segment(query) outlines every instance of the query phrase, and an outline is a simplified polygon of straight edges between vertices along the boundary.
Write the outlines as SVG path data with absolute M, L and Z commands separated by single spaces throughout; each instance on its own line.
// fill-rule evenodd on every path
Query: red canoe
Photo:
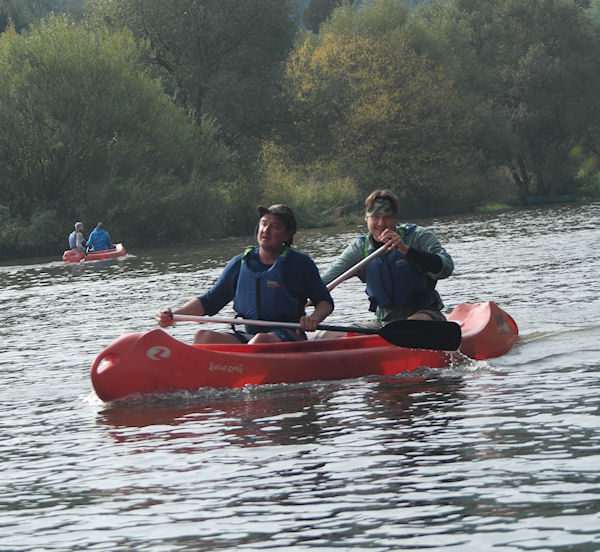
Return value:
M 123 335 L 98 355 L 91 368 L 91 380 L 96 393 L 105 402 L 132 395 L 175 390 L 197 390 L 202 387 L 235 388 L 250 384 L 298 383 L 307 381 L 347 379 L 371 375 L 393 375 L 423 367 L 441 368 L 462 357 L 461 353 L 404 348 L 392 345 L 379 336 L 357 336 L 301 342 L 251 345 L 188 345 L 175 339 L 161 329 Z M 473 304 L 461 304 L 449 315 L 450 319 L 460 324 L 463 334 L 460 351 L 466 355 L 478 359 L 499 356 L 509 351 L 518 338 L 518 328 L 513 319 L 493 302 Z
M 115 244 L 115 249 L 113 249 L 98 251 L 89 251 L 86 257 L 81 251 L 74 249 L 64 251 L 63 256 L 63 261 L 71 263 L 75 263 L 83 261 L 89 261 L 104 260 L 124 256 L 126 255 L 126 251 L 122 243 Z
M 518 327 L 513 318 L 492 302 L 472 304 L 463 303 L 458 305 L 447 317 L 448 321 L 454 321 L 460 325 L 462 334 L 460 350 L 463 354 L 473 359 L 479 360 L 501 356 L 510 350 L 518 336 Z

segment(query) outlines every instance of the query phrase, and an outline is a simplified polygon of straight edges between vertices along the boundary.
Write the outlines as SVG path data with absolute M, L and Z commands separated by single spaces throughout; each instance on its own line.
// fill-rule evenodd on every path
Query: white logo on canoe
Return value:
M 146 355 L 149 359 L 154 360 L 160 360 L 168 358 L 171 354 L 171 350 L 164 346 L 156 346 L 147 350 Z
M 243 373 L 243 369 L 241 365 L 233 366 L 235 365 L 227 365 L 215 364 L 210 361 L 209 371 L 222 371 L 230 373 L 236 372 L 241 374 Z

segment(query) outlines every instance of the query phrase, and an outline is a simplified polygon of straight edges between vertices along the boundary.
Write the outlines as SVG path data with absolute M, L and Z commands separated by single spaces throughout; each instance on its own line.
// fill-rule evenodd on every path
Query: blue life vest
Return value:
M 405 306 L 420 306 L 426 302 L 432 288 L 429 278 L 416 270 L 404 254 L 397 249 L 376 258 L 366 265 L 366 292 L 371 301 L 384 308 L 391 308 Z M 397 229 L 398 234 L 403 238 L 415 228 L 416 224 L 402 224 Z M 363 236 L 365 247 L 365 257 L 374 251 L 367 239 Z
M 243 317 L 250 319 L 297 322 L 304 311 L 304 306 L 299 304 L 299 301 L 290 295 L 284 284 L 283 275 L 283 264 L 286 260 L 290 249 L 286 246 L 273 265 L 261 272 L 254 272 L 248 265 L 247 255 L 256 248 L 250 247 L 243 253 L 234 300 L 234 310 Z

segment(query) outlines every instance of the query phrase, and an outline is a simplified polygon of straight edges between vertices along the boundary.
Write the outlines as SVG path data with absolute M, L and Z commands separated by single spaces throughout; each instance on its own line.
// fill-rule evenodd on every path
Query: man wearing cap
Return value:
M 244 332 L 234 330 L 231 334 L 209 330 L 198 330 L 194 343 L 257 343 L 306 340 L 305 331 L 312 331 L 333 311 L 333 301 L 323 281 L 313 260 L 307 255 L 291 248 L 297 227 L 293 211 L 285 205 L 277 204 L 268 208 L 258 207 L 259 221 L 256 234 L 258 246 L 250 247 L 230 260 L 217 281 L 206 293 L 189 301 L 177 309 L 168 308 L 158 312 L 155 317 L 162 328 L 173 324 L 172 314 L 193 315 L 215 315 L 232 300 L 234 309 L 239 316 L 248 319 L 299 323 L 304 331 L 275 327 L 269 328 L 246 325 Z M 316 306 L 310 315 L 306 315 L 304 308 L 308 299 Z
M 371 305 L 370 310 L 375 311 L 379 325 L 400 319 L 445 320 L 442 310 L 444 305 L 435 287 L 438 280 L 449 277 L 454 267 L 453 260 L 431 231 L 412 223 L 398 224 L 398 200 L 389 190 L 376 190 L 367 197 L 365 203 L 365 216 L 368 232 L 352 242 L 323 274 L 324 283 L 329 283 L 386 243 L 388 250 L 371 261 L 356 274 L 366 285 L 366 291 Z
M 74 226 L 74 231 L 71 232 L 68 237 L 68 241 L 70 249 L 75 249 L 85 253 L 86 244 L 86 240 L 83 233 L 84 227 L 83 222 L 76 222 Z

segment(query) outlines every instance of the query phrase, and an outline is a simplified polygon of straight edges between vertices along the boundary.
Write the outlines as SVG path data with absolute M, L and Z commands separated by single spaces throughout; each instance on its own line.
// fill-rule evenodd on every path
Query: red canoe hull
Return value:
M 196 390 L 203 387 L 230 388 L 262 384 L 295 383 L 308 381 L 348 379 L 370 375 L 391 375 L 413 371 L 421 367 L 438 368 L 448 366 L 460 353 L 403 348 L 392 345 L 378 336 L 357 336 L 317 341 L 251 345 L 188 345 L 173 338 L 162 330 L 156 329 L 148 332 L 125 334 L 98 355 L 91 369 L 92 384 L 100 400 L 109 401 L 132 395 L 177 390 Z M 463 326 L 465 351 L 474 351 L 480 358 L 483 351 L 492 351 L 496 357 L 510 350 L 518 335 L 516 323 L 492 302 L 466 306 L 461 311 L 462 319 L 455 315 L 453 319 Z M 503 315 L 513 332 L 493 335 L 493 327 L 482 322 L 482 318 L 499 319 Z M 484 347 L 479 344 L 480 339 L 503 342 Z M 473 310 L 476 314 L 467 316 Z
M 472 304 L 460 304 L 446 317 L 450 321 L 457 322 L 461 327 L 461 342 L 460 351 L 465 355 L 473 359 L 479 360 L 497 357 L 505 354 L 511 349 L 518 337 L 518 327 L 513 318 L 492 302 Z
M 115 244 L 115 248 L 101 251 L 89 251 L 86 257 L 81 251 L 74 249 L 64 251 L 63 256 L 63 261 L 71 263 L 75 263 L 83 261 L 93 261 L 110 259 L 127 255 L 123 244 L 119 243 L 120 244 Z

